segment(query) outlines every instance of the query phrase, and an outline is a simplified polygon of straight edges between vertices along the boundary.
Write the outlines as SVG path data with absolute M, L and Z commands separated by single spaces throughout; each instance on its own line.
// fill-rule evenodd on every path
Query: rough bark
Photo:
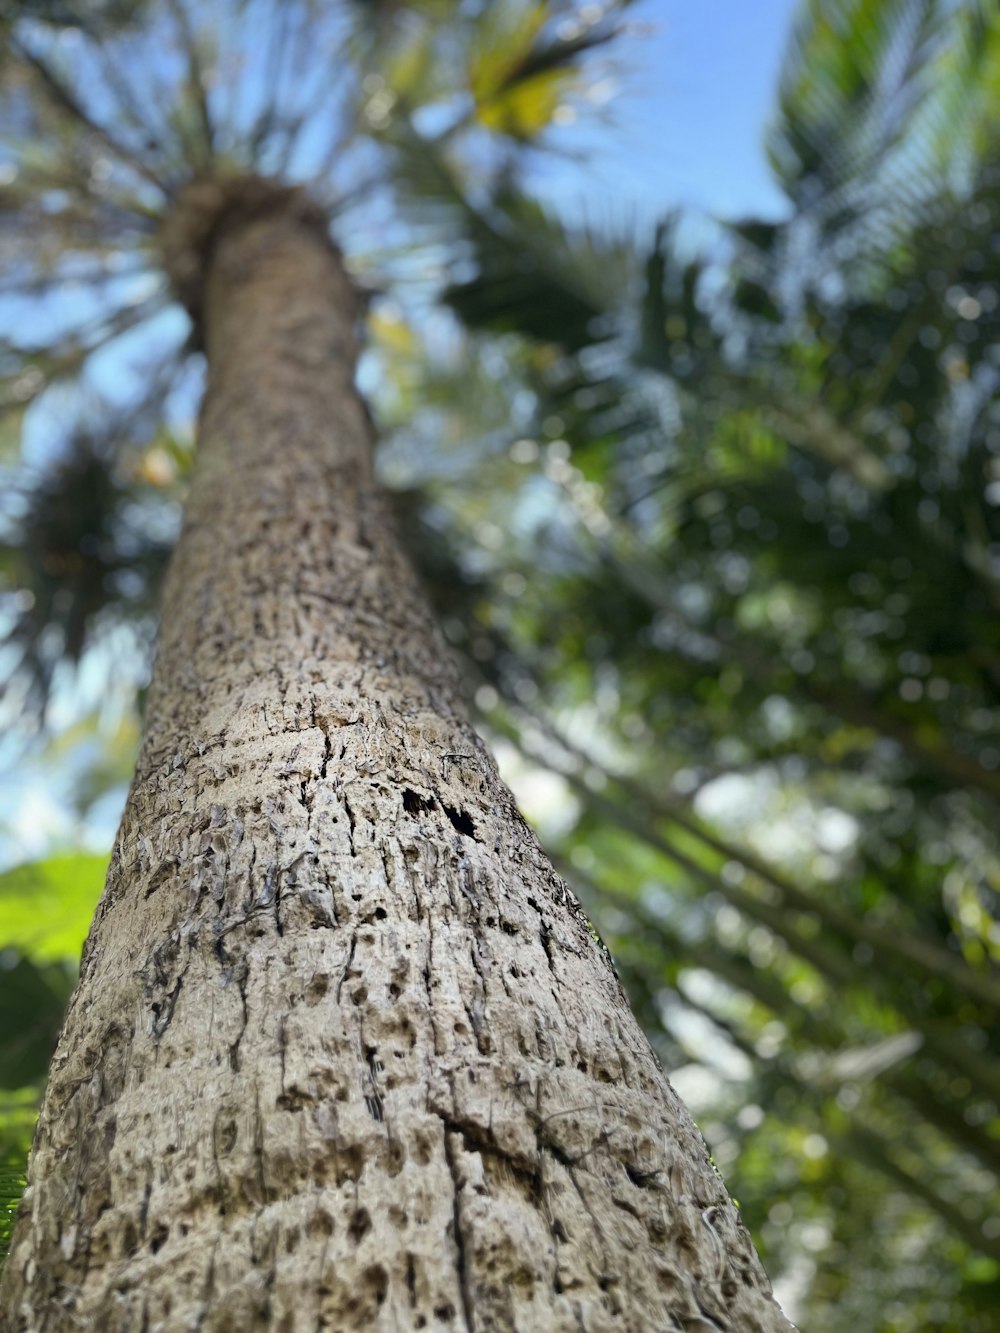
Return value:
M 631 1014 L 606 953 L 523 821 L 459 704 L 451 661 L 399 549 L 372 479 L 370 424 L 353 387 L 353 296 L 335 253 L 300 196 L 260 185 L 192 195 L 165 247 L 178 285 L 201 320 L 210 370 L 189 509 L 164 593 L 161 640 L 140 760 L 52 1072 L 33 1150 L 30 1181 L 3 1281 L 1 1309 L 14 1330 L 241 1330 L 734 1330 L 763 1333 L 786 1328 L 735 1207 Z

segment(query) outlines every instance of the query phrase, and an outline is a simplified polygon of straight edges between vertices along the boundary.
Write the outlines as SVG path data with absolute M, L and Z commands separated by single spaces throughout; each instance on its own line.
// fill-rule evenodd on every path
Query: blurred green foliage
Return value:
M 1000 301 L 1000 18 L 994 5 L 923 0 L 812 0 L 799 8 L 778 91 L 768 155 L 788 202 L 785 217 L 720 223 L 670 216 L 650 235 L 553 215 L 525 192 L 518 169 L 523 144 L 543 134 L 585 51 L 603 45 L 611 29 L 552 25 L 539 6 L 471 7 L 467 26 L 446 37 L 439 3 L 357 5 L 350 49 L 361 70 L 354 120 L 390 189 L 399 242 L 351 256 L 357 272 L 381 292 L 369 320 L 383 475 L 397 493 L 401 524 L 466 672 L 481 721 L 616 960 L 639 1017 L 692 1108 L 796 1319 L 815 1332 L 989 1333 L 1000 1305 L 1000 862 L 996 834 L 1000 796 Z M 96 649 L 111 622 L 143 625 L 188 454 L 145 401 L 110 451 L 74 446 L 98 479 L 67 505 L 58 468 L 33 479 L 12 525 L 7 577 L 20 642 L 47 646 L 49 664 Z M 32 942 L 27 916 L 0 1005 L 38 1005 L 38 1046 L 0 1055 L 13 1089 L 35 1081 L 61 992 L 60 949 Z M 112 268 L 93 262 L 93 238 L 143 254 L 153 205 L 134 169 L 110 215 L 107 196 L 62 218 L 103 292 Z M 7 349 L 7 400 L 18 410 L 82 363 L 88 338 L 74 335 L 57 350 Z M 142 161 L 172 178 L 193 155 L 222 151 L 218 132 L 199 135 L 195 74 L 185 84 L 188 112 Z M 94 866 L 47 863 L 32 873 L 68 910 Z M 13 269 L 20 284 L 59 280 L 67 230 Z M 224 150 L 238 163 L 288 134 L 277 108 Z M 0 1108 L 4 1162 L 19 1170 L 27 1093 Z M 68 545 L 85 556 L 86 583 L 45 561 Z M 445 312 L 428 307 L 429 262 L 446 269 Z M 94 337 L 105 340 L 144 315 L 131 306 L 117 323 L 105 310 Z M 120 537 L 139 504 L 146 515 L 131 546 Z M 30 210 L 43 159 L 15 203 Z M 167 373 L 149 401 L 169 404 Z
M 88 930 L 107 865 L 107 857 L 80 853 L 60 855 L 9 869 L 0 876 L 0 1034 L 0 1259 L 5 1254 L 15 1207 L 23 1186 L 23 1174 L 41 1090 L 75 978 L 82 942 Z
M 102 887 L 108 857 L 77 853 L 60 855 L 14 867 L 0 874 L 0 912 L 3 922 L 3 944 L 40 964 L 77 959 L 92 918 L 94 905 Z

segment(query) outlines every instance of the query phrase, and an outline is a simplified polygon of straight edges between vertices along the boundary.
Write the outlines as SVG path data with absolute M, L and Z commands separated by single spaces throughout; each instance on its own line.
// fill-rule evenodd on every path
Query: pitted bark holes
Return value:
M 434 804 L 433 800 L 425 798 L 410 788 L 405 788 L 402 793 L 403 799 L 403 807 L 406 812 L 412 814 L 418 814 L 432 809 Z
M 434 798 L 422 796 L 411 788 L 404 788 L 402 793 L 403 807 L 404 811 L 410 814 L 419 814 L 431 811 L 435 804 Z M 443 803 L 442 808 L 452 824 L 462 835 L 475 839 L 477 838 L 474 822 L 469 814 Z
M 465 836 L 475 839 L 476 835 L 474 822 L 467 813 L 444 804 L 444 810 L 454 827 Z

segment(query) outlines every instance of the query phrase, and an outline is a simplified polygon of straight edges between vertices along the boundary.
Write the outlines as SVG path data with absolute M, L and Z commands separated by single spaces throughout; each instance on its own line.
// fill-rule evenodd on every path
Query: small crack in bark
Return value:
M 462 1227 L 461 1188 L 452 1137 L 445 1126 L 444 1139 L 445 1156 L 453 1184 L 453 1235 L 456 1248 L 460 1293 L 465 1323 L 468 1333 L 472 1333 L 475 1327 L 474 1318 L 474 1303 L 468 1257 Z
M 433 914 L 427 917 L 427 957 L 422 973 L 427 999 L 427 1005 L 433 1043 L 434 1055 L 439 1056 L 443 1054 L 445 1048 L 438 1025 L 436 1017 L 436 1009 L 433 992 L 433 962 L 435 938 L 433 926 L 434 919 Z
M 244 962 L 232 974 L 236 982 L 241 1003 L 242 1013 L 242 1024 L 236 1037 L 229 1047 L 229 1060 L 231 1069 L 235 1072 L 239 1071 L 241 1067 L 239 1050 L 242 1039 L 248 1025 L 249 1017 L 247 999 L 247 970 Z
M 161 1038 L 169 1026 L 171 1022 L 184 979 L 186 968 L 178 976 L 172 989 L 166 993 L 162 1001 L 154 1002 L 152 1006 L 154 1017 L 152 1025 L 152 1033 L 156 1039 Z
M 336 999 L 339 1006 L 341 999 L 341 994 L 344 983 L 350 969 L 354 956 L 357 943 L 357 930 L 352 932 L 348 951 L 348 955 L 341 973 L 336 990 Z
M 357 853 L 354 838 L 356 827 L 356 817 L 348 799 L 345 794 L 343 801 L 344 808 L 347 815 L 349 826 L 349 833 L 350 853 L 352 857 L 356 857 Z
M 278 1019 L 277 1034 L 279 1061 L 279 1072 L 281 1092 L 281 1096 L 285 1096 L 286 1078 L 286 1046 L 285 1023 L 285 1015 L 281 1014 Z

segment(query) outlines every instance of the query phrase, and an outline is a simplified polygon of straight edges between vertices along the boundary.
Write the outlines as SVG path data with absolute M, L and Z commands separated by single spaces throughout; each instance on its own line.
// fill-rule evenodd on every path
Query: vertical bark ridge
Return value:
M 275 206 L 217 218 L 197 291 L 210 372 L 190 502 L 164 594 L 162 630 L 142 753 L 46 1094 L 23 1211 L 3 1278 L 2 1308 L 14 1330 L 459 1330 L 652 1330 L 716 1328 L 761 1333 L 786 1328 L 737 1212 L 631 1014 L 605 952 L 524 822 L 459 704 L 453 668 L 372 482 L 369 420 L 353 386 L 353 296 L 335 253 L 300 206 Z

